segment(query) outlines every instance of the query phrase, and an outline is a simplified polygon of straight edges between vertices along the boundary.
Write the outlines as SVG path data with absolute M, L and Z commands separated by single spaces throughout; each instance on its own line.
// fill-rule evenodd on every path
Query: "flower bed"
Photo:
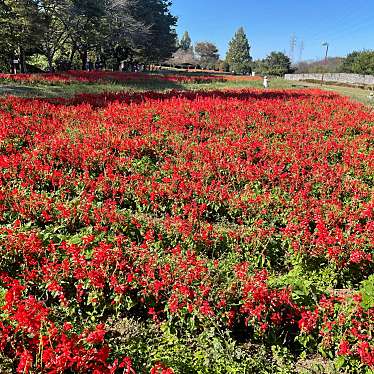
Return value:
M 98 83 L 113 82 L 120 83 L 133 82 L 156 81 L 180 83 L 201 83 L 222 82 L 226 80 L 226 77 L 215 75 L 183 75 L 161 74 L 130 73 L 102 71 L 71 71 L 56 73 L 28 74 L 0 74 L 0 80 L 27 83 L 62 84 L 83 83 Z
M 0 352 L 18 372 L 82 372 L 105 373 L 124 372 L 181 373 L 203 361 L 206 371 L 207 353 L 214 343 L 214 357 L 211 372 L 227 372 L 229 364 L 239 372 L 253 368 L 252 353 L 245 353 L 249 344 L 257 344 L 270 350 L 272 346 L 284 347 L 295 359 L 302 354 L 321 352 L 342 368 L 363 372 L 373 366 L 372 322 L 373 316 L 372 279 L 366 280 L 373 270 L 373 208 L 372 191 L 373 157 L 372 143 L 374 112 L 337 95 L 316 90 L 284 91 L 244 91 L 81 95 L 71 99 L 38 100 L 9 97 L 0 100 L 0 318 Z M 182 356 L 193 346 L 193 353 L 201 346 L 200 356 Z M 202 338 L 214 330 L 207 346 Z M 118 326 L 124 321 L 130 321 L 126 328 Z M 222 352 L 234 352 L 227 357 Z

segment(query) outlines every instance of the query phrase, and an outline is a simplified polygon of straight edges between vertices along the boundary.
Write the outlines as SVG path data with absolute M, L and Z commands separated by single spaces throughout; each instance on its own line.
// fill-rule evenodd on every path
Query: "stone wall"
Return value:
M 336 82 L 349 84 L 366 85 L 374 85 L 374 76 L 370 75 L 351 74 L 343 73 L 327 73 L 323 74 L 286 74 L 285 77 L 286 80 L 302 81 L 309 80 L 314 80 L 330 82 Z

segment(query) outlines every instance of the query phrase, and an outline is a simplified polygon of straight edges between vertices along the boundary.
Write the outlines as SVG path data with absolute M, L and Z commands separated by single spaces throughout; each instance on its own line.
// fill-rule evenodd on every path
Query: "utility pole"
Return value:
M 321 45 L 325 47 L 326 47 L 325 58 L 325 64 L 327 65 L 328 52 L 329 48 L 329 43 L 327 42 L 325 42 Z
M 326 47 L 325 57 L 325 61 L 324 61 L 326 66 L 327 66 L 328 58 L 329 43 L 327 42 L 325 42 L 321 45 L 324 47 Z M 324 71 L 322 74 L 322 85 L 324 81 Z

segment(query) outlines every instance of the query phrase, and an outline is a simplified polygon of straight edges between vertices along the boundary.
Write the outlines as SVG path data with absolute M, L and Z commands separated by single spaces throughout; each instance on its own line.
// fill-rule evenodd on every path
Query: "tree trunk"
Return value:
M 10 60 L 9 58 L 9 65 L 11 74 L 15 74 L 17 73 L 15 65 L 13 61 L 14 61 L 15 57 L 14 54 Z
M 53 64 L 53 57 L 52 53 L 48 53 L 47 59 L 48 59 L 49 72 L 53 73 L 52 72 L 54 71 Z
M 71 70 L 72 68 L 72 66 L 75 54 L 77 50 L 78 49 L 74 46 L 73 46 L 71 51 L 69 61 L 68 70 Z
M 82 63 L 82 70 L 88 70 L 87 67 L 88 57 L 88 53 L 87 49 L 84 49 L 80 54 L 81 59 Z
M 24 50 L 21 46 L 20 49 L 20 63 L 21 73 L 26 73 L 27 71 L 26 67 L 25 56 Z

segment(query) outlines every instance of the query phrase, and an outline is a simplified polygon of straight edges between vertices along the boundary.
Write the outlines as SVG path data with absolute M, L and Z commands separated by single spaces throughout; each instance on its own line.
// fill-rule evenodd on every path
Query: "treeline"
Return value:
M 252 58 L 250 54 L 250 44 L 243 28 L 241 26 L 235 34 L 229 43 L 228 50 L 225 60 L 220 59 L 217 46 L 213 42 L 207 41 L 199 41 L 194 46 L 188 32 L 186 31 L 178 43 L 178 49 L 166 63 L 173 66 L 182 67 L 195 67 L 203 69 L 229 71 L 233 71 L 242 74 L 250 73 L 252 69 Z
M 265 59 L 254 61 L 253 67 L 256 72 L 262 75 L 280 76 L 284 76 L 286 74 L 294 72 L 294 68 L 292 66 L 291 59 L 287 55 L 282 52 L 272 51 Z
M 217 70 L 241 74 L 249 74 L 253 72 L 266 75 L 276 75 L 280 76 L 293 71 L 290 58 L 281 52 L 272 52 L 264 59 L 254 61 L 251 56 L 250 51 L 251 47 L 247 35 L 241 26 L 235 34 L 229 43 L 227 53 L 224 59 L 220 59 L 217 46 L 213 43 L 209 41 L 197 42 L 194 46 L 187 30 L 178 43 L 178 48 L 171 59 L 166 62 L 170 65 L 180 67 L 198 67 L 204 69 Z
M 345 57 L 339 57 L 329 58 L 326 60 L 307 62 L 302 62 L 296 65 L 295 69 L 297 73 L 350 73 L 357 74 L 374 75 L 374 50 L 366 50 L 362 51 L 355 51 L 349 54 Z
M 217 46 L 213 43 L 209 41 L 199 41 L 194 46 L 187 30 L 183 35 L 181 39 L 178 43 L 178 49 L 166 63 L 176 67 L 194 67 L 203 69 L 229 71 L 241 74 L 249 74 L 252 70 L 252 58 L 250 54 L 251 47 L 244 29 L 240 27 L 229 43 L 225 60 L 220 59 Z
M 4 71 L 18 69 L 24 72 L 32 70 L 37 66 L 44 70 L 56 70 L 100 68 L 125 69 L 130 70 L 137 64 L 157 63 L 169 58 L 176 49 L 176 36 L 175 27 L 177 20 L 170 12 L 170 1 L 166 0 L 2 0 L 0 4 L 0 69 Z

